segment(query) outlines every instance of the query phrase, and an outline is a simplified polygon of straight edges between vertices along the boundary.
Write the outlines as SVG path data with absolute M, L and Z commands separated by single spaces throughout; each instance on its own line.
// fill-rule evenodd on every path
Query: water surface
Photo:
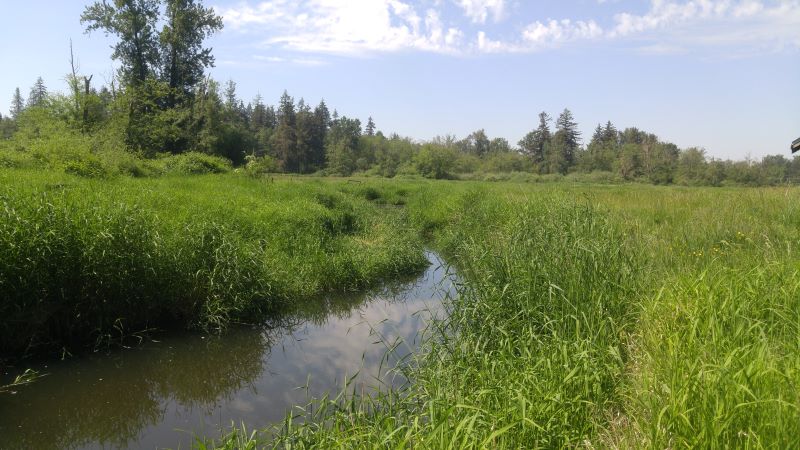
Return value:
M 357 375 L 349 389 L 366 390 L 376 385 L 395 386 L 404 381 L 386 370 L 418 347 L 420 332 L 433 314 L 441 313 L 440 300 L 446 292 L 452 293 L 452 279 L 437 256 L 429 252 L 430 266 L 421 277 L 409 282 L 393 284 L 373 293 L 314 301 L 315 306 L 281 321 L 280 326 L 233 329 L 221 336 L 182 333 L 166 335 L 133 349 L 42 364 L 37 369 L 48 375 L 30 385 L 19 388 L 14 395 L 0 395 L 0 448 L 189 448 L 194 434 L 214 436 L 233 423 L 246 423 L 250 429 L 261 428 L 280 422 L 293 406 L 306 404 L 310 396 L 318 397 L 327 392 L 338 393 L 349 377 Z M 387 347 L 398 343 L 397 348 L 387 359 Z

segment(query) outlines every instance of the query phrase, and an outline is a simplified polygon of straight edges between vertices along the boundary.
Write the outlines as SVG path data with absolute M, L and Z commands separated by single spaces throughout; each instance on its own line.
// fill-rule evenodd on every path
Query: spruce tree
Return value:
M 21 94 L 20 90 L 17 86 L 13 95 L 11 103 L 10 114 L 13 119 L 17 119 L 20 114 L 22 113 L 25 108 L 25 101 Z
M 577 128 L 577 124 L 574 120 L 573 116 L 570 110 L 565 108 L 559 117 L 556 122 L 556 127 L 558 131 L 563 133 L 563 145 L 559 145 L 559 150 L 563 152 L 563 159 L 566 163 L 567 167 L 573 165 L 575 160 L 575 156 L 578 150 L 580 141 L 580 133 Z
M 365 133 L 366 135 L 371 137 L 375 135 L 375 133 L 376 127 L 372 117 L 370 116 L 368 119 L 368 121 L 365 129 Z
M 538 167 L 540 172 L 544 171 L 546 165 L 544 164 L 545 160 L 547 145 L 551 139 L 551 132 L 549 127 L 550 117 L 546 112 L 539 113 L 539 125 L 535 130 L 527 134 L 519 143 L 522 153 L 528 155 L 531 159 Z
M 293 98 L 291 98 L 285 90 L 280 100 L 277 115 L 278 124 L 272 137 L 272 145 L 276 156 L 283 170 L 289 172 L 297 172 L 299 168 L 296 149 L 296 116 Z
M 331 115 L 324 100 L 322 100 L 319 105 L 315 108 L 312 132 L 311 151 L 311 159 L 312 163 L 316 169 L 320 169 L 324 167 L 326 158 L 325 153 L 325 144 L 331 120 Z
M 28 100 L 27 106 L 30 107 L 44 106 L 48 96 L 47 89 L 42 78 L 38 77 L 35 83 L 31 88 Z

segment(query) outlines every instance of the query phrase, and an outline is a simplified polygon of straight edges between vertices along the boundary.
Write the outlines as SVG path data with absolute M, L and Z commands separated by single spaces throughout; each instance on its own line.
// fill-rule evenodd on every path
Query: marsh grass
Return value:
M 280 182 L 268 183 L 234 175 L 220 176 L 171 177 L 155 180 L 89 180 L 51 172 L 0 171 L 0 315 L 0 354 L 9 355 L 114 344 L 137 331 L 165 327 L 221 328 L 232 321 L 259 322 L 295 302 L 334 290 L 355 290 L 419 270 L 427 264 L 421 247 L 401 210 L 387 209 L 361 197 L 349 194 L 342 184 Z
M 794 448 L 800 444 L 800 264 L 796 250 L 800 241 L 800 197 L 797 189 L 701 189 L 564 185 L 553 187 L 443 183 L 423 186 L 407 201 L 412 223 L 437 245 L 465 282 L 448 302 L 451 316 L 432 323 L 422 350 L 406 368 L 409 385 L 395 393 L 369 397 L 325 398 L 314 414 L 294 423 L 291 416 L 280 428 L 248 435 L 233 431 L 238 443 L 275 448 L 542 448 L 571 447 L 626 448 Z
M 487 183 L 327 179 L 222 175 L 92 179 L 53 171 L 17 169 L 0 169 L 0 342 L 5 353 L 111 342 L 138 330 L 170 324 L 215 329 L 233 321 L 251 321 L 329 290 L 355 290 L 418 270 L 424 265 L 423 241 L 437 249 L 459 273 L 458 294 L 445 300 L 449 316 L 431 322 L 420 351 L 395 368 L 409 382 L 399 390 L 378 386 L 376 392 L 363 392 L 350 385 L 300 407 L 281 424 L 262 430 L 266 424 L 237 425 L 221 440 L 198 439 L 197 448 L 533 448 L 574 447 L 621 448 L 794 448 L 800 435 L 800 192 L 796 188 L 712 189 L 620 185 Z

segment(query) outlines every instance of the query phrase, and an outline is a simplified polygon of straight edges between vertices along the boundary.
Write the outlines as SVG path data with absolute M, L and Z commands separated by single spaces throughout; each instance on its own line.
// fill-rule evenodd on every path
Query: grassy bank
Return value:
M 260 430 L 268 424 L 248 424 L 220 442 L 198 443 L 198 447 L 292 446 L 297 448 L 452 447 L 714 447 L 791 448 L 800 445 L 800 195 L 798 188 L 714 189 L 561 183 L 541 185 L 498 183 L 279 178 L 262 180 L 235 173 L 186 177 L 85 179 L 62 173 L 8 169 L 0 172 L 0 341 L 6 354 L 109 344 L 144 329 L 171 326 L 213 328 L 235 321 L 256 321 L 326 291 L 356 289 L 420 269 L 423 241 L 441 252 L 465 280 L 457 297 L 448 299 L 451 315 L 433 324 L 415 364 L 402 368 L 411 382 L 404 390 L 363 397 L 349 394 L 322 400 L 276 428 Z
M 327 291 L 357 289 L 418 270 L 426 264 L 419 239 L 409 227 L 404 210 L 394 206 L 404 202 L 408 191 L 383 183 L 361 184 L 311 182 L 255 180 L 234 174 L 150 179 L 119 178 L 108 180 L 89 180 L 57 172 L 6 170 L 0 174 L 0 354 L 18 356 L 28 353 L 80 349 L 86 346 L 102 346 L 146 329 L 169 327 L 219 328 L 233 321 L 258 321 L 281 309 Z
M 424 351 L 418 357 L 419 368 L 409 369 L 413 383 L 403 391 L 369 399 L 347 396 L 319 402 L 313 413 L 297 411 L 304 423 L 293 419 L 274 429 L 248 434 L 239 429 L 216 446 L 268 446 L 302 448 L 448 448 L 617 447 L 792 448 L 799 444 L 800 409 L 800 260 L 796 250 L 800 240 L 800 193 L 795 189 L 724 190 L 560 185 L 547 187 L 464 185 L 427 186 L 408 204 L 413 223 L 431 237 L 467 281 L 451 304 L 452 316 L 434 325 Z

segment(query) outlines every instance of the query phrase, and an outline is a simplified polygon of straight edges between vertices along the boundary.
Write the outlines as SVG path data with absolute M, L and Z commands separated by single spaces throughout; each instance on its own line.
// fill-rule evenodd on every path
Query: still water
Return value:
M 387 286 L 377 292 L 319 301 L 314 308 L 281 320 L 281 324 L 266 328 L 237 328 L 219 336 L 192 334 L 167 335 L 132 349 L 42 364 L 37 369 L 46 376 L 10 395 L 0 395 L 0 448 L 50 449 L 63 448 L 189 448 L 194 434 L 215 436 L 233 423 L 247 423 L 248 429 L 261 428 L 280 422 L 294 405 L 306 405 L 309 396 L 318 397 L 327 392 L 338 393 L 348 378 L 354 375 L 357 391 L 378 385 L 397 385 L 403 381 L 386 370 L 418 347 L 421 332 L 433 314 L 442 314 L 441 298 L 453 290 L 453 278 L 436 254 L 429 253 L 430 267 L 416 280 Z M 396 350 L 387 358 L 387 347 L 396 345 Z

